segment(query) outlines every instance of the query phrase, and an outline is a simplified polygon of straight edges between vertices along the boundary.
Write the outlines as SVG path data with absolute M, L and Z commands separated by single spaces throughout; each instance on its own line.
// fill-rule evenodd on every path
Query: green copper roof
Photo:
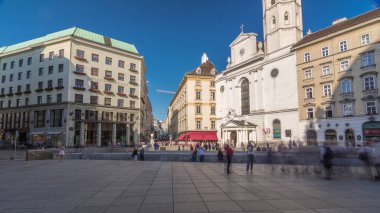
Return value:
M 105 40 L 109 39 L 108 37 L 79 28 L 75 27 L 69 29 L 68 29 L 49 34 L 42 37 L 23 42 L 16 44 L 8 46 L 0 47 L 0 53 L 6 53 L 20 49 L 31 47 L 47 41 L 53 40 L 62 37 L 69 36 L 73 36 L 81 38 L 101 44 L 106 45 Z M 107 45 L 119 49 L 126 51 L 132 52 L 138 54 L 138 52 L 134 45 L 111 38 L 111 45 Z

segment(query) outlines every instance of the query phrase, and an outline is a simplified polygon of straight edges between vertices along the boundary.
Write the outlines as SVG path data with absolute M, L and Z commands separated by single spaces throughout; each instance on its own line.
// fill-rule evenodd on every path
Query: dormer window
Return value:
M 198 68 L 197 67 L 196 74 L 200 75 L 201 74 L 201 70 L 202 69 Z
M 273 15 L 272 20 L 272 29 L 276 27 L 276 19 Z
M 285 24 L 289 24 L 289 12 L 286 11 L 284 14 L 284 18 Z
M 271 0 L 271 5 L 273 5 L 277 2 L 275 0 Z
M 211 75 L 215 75 L 215 69 L 212 69 L 210 72 Z

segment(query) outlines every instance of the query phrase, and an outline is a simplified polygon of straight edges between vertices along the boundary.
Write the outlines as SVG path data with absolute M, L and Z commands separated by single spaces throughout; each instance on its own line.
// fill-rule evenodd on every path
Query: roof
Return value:
M 68 36 L 72 36 L 80 38 L 101 44 L 122 50 L 138 54 L 136 47 L 132 44 L 131 44 L 114 39 L 95 33 L 77 27 L 73 27 L 68 29 L 48 34 L 44 36 L 38 38 L 8 46 L 0 47 L 0 54 L 5 53 L 11 52 L 17 50 L 30 47 L 41 44 L 41 43 L 56 39 Z
M 205 63 L 203 63 L 195 69 L 192 71 L 186 74 L 186 75 L 209 76 L 214 76 L 218 74 L 218 72 L 212 62 L 211 62 L 207 60 Z M 211 72 L 213 69 L 215 72 L 213 75 Z M 197 73 L 197 69 L 198 71 L 200 68 L 200 74 Z
M 254 128 L 258 126 L 250 122 L 243 120 L 229 120 L 228 122 L 222 125 L 222 126 L 226 126 L 227 124 L 232 123 L 239 127 L 252 127 Z
M 373 19 L 379 17 L 380 17 L 380 8 L 373 10 L 355 17 L 341 22 L 333 25 L 321 30 L 305 36 L 292 47 L 295 48 L 307 43 L 311 42 L 315 40 L 323 37 L 328 35 L 348 28 Z

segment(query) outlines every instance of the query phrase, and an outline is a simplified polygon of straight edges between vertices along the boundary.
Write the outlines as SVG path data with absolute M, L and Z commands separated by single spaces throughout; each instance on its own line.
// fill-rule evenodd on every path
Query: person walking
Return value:
M 200 146 L 198 149 L 198 154 L 200 162 L 203 162 L 204 160 L 204 151 L 203 147 Z
M 219 149 L 217 155 L 218 162 L 221 162 L 219 163 L 223 162 L 223 153 L 221 149 Z
M 248 142 L 247 149 L 247 164 L 246 169 L 247 173 L 249 170 L 249 166 L 250 168 L 251 173 L 253 169 L 254 155 L 254 147 L 251 142 Z
M 197 160 L 196 161 L 197 152 L 197 148 L 195 148 L 192 153 L 192 162 L 196 162 Z
M 321 146 L 320 150 L 321 156 L 320 154 L 321 160 L 321 161 L 323 164 L 325 172 L 325 179 L 330 180 L 331 180 L 332 172 L 332 166 L 333 152 L 329 146 L 328 146 L 326 142 L 323 146 Z
M 140 160 L 143 161 L 144 161 L 144 155 L 145 151 L 143 147 L 142 147 L 139 154 L 140 156 Z
M 273 152 L 272 147 L 269 147 L 267 150 L 267 162 L 268 164 L 272 164 L 272 154 Z
M 227 161 L 227 174 L 230 174 L 231 173 L 230 169 L 232 160 L 233 153 L 233 149 L 228 145 L 226 145 L 225 148 L 226 155 Z
M 135 147 L 132 153 L 132 160 L 137 161 L 137 157 L 138 153 L 137 154 L 138 151 L 136 147 Z
M 65 147 L 62 143 L 59 147 L 59 157 L 60 161 L 63 161 L 64 159 L 65 151 Z

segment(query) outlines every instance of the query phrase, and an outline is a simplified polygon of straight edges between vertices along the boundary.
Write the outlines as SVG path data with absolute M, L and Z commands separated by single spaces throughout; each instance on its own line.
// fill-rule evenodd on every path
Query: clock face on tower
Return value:
M 243 56 L 245 52 L 245 49 L 243 47 L 240 51 L 240 55 Z

